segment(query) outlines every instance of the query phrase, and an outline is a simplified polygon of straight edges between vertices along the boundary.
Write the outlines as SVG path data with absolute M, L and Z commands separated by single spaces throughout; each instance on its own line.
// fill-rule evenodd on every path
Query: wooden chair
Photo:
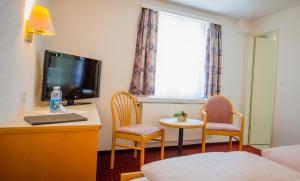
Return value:
M 203 111 L 202 110 L 204 124 L 202 138 L 202 153 L 206 152 L 205 151 L 205 147 L 206 137 L 208 135 L 214 135 L 229 136 L 229 146 L 230 152 L 232 149 L 232 138 L 238 139 L 234 136 L 239 136 L 239 150 L 242 151 L 243 141 L 244 116 L 244 115 L 240 113 L 234 111 L 233 108 L 232 104 L 229 99 L 224 96 L 220 95 L 216 95 L 211 97 L 210 97 L 205 104 Z M 235 126 L 233 123 L 233 116 L 236 115 L 240 117 L 240 127 Z
M 125 173 L 121 173 L 121 176 L 120 181 L 129 181 L 135 179 L 137 179 L 145 176 L 144 175 L 143 173 L 139 171 L 140 172 L 133 172 Z
M 121 91 L 114 94 L 111 100 L 111 106 L 113 122 L 112 135 L 111 158 L 111 164 L 110 166 L 112 170 L 114 168 L 115 150 L 116 146 L 129 148 L 134 150 L 134 158 L 138 157 L 137 156 L 137 150 L 140 150 L 140 166 L 144 165 L 145 149 L 145 143 L 150 140 L 161 141 L 161 159 L 164 159 L 164 144 L 165 134 L 164 130 L 158 127 L 150 125 L 145 125 L 141 124 L 140 117 L 136 101 L 134 96 L 129 93 L 125 91 Z M 127 145 L 123 144 L 117 144 L 116 141 L 118 138 L 121 139 L 129 140 L 134 142 L 134 146 Z M 132 114 L 135 114 L 136 124 L 132 124 Z M 117 129 L 117 120 L 119 120 L 119 126 Z M 157 139 L 155 138 L 161 137 L 161 139 Z M 140 143 L 140 147 L 138 147 L 138 143 Z

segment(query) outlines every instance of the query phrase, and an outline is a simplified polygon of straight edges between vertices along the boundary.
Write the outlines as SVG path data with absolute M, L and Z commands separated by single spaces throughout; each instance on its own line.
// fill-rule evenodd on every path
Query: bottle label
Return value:
M 61 102 L 59 98 L 51 98 L 50 101 L 50 111 L 53 112 L 58 112 L 59 111 Z

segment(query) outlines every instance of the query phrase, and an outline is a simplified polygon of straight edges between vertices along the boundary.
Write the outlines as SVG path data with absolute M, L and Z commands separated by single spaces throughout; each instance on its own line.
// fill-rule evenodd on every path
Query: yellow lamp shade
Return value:
M 55 31 L 53 25 L 48 9 L 44 7 L 36 5 L 33 5 L 29 19 L 27 23 L 27 31 L 31 33 L 35 33 L 39 35 L 46 35 L 50 36 L 55 35 Z

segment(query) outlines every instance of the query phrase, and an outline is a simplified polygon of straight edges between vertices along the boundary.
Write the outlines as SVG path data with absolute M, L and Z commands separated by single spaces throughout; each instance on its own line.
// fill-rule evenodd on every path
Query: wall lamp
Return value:
M 33 5 L 29 18 L 26 23 L 26 31 L 25 40 L 29 42 L 32 42 L 33 38 L 33 34 L 35 34 L 43 36 L 51 36 L 55 35 L 55 31 L 54 28 L 49 11 L 48 10 L 48 9 L 42 6 L 37 5 Z

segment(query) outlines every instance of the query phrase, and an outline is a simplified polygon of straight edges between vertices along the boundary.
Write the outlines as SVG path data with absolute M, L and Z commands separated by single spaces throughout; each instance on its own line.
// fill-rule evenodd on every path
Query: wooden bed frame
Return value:
M 121 178 L 120 181 L 127 181 L 138 178 L 143 177 L 144 177 L 144 174 L 141 172 L 128 172 L 130 173 L 125 173 L 121 174 Z

